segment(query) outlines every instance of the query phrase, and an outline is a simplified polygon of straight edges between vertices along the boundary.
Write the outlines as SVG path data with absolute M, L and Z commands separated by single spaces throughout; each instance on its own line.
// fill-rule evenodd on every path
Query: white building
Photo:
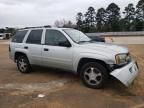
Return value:
M 0 33 L 0 38 L 1 40 L 6 38 L 6 35 L 4 33 Z
M 9 39 L 11 37 L 11 33 L 0 33 L 0 40 L 7 39 Z

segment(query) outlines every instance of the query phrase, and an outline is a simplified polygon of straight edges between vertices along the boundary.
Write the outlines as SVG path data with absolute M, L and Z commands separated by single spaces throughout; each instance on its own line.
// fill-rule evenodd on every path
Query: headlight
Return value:
M 118 56 L 117 54 L 115 58 L 116 60 L 116 64 L 120 65 L 128 63 L 130 60 L 131 59 L 130 54 L 118 54 Z

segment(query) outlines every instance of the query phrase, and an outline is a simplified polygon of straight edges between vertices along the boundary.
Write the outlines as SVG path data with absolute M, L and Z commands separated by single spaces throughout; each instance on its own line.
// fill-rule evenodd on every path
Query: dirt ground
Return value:
M 125 45 L 123 46 L 127 46 L 134 57 L 138 62 L 140 68 L 140 72 L 139 75 L 133 84 L 128 88 L 125 87 L 119 82 L 115 79 L 111 78 L 107 83 L 106 87 L 100 90 L 90 89 L 84 86 L 79 79 L 78 76 L 72 74 L 68 72 L 64 72 L 64 71 L 40 67 L 35 67 L 33 68 L 33 72 L 29 74 L 22 74 L 17 70 L 16 65 L 14 62 L 9 59 L 8 52 L 8 45 L 4 44 L 0 44 L 0 108 L 117 108 L 144 108 L 144 71 L 143 66 L 144 68 L 144 55 L 143 57 L 144 52 L 143 47 L 144 49 L 144 45 Z M 42 93 L 45 97 L 41 98 L 37 96 Z

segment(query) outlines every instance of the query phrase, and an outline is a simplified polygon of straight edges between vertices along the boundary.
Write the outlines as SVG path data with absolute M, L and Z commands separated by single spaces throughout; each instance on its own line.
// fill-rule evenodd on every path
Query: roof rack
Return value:
M 49 25 L 47 25 L 43 26 L 33 27 L 26 27 L 21 29 L 26 29 L 39 28 L 51 28 L 53 26 Z
M 48 28 L 52 28 L 52 26 L 50 25 L 46 25 L 43 27 Z

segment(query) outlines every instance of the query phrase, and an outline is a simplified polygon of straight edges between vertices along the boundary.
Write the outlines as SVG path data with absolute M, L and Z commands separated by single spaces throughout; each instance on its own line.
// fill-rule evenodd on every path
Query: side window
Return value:
M 68 41 L 66 37 L 59 31 L 55 30 L 46 30 L 45 39 L 45 43 L 46 45 L 59 46 L 59 42 L 65 41 L 64 42 Z
M 44 31 L 41 29 L 37 30 L 32 30 L 29 35 L 27 39 L 26 43 L 33 44 L 41 44 L 42 32 Z
M 27 30 L 23 30 L 25 31 L 18 31 L 12 39 L 12 42 L 21 43 L 22 43 L 23 40 L 27 32 Z

